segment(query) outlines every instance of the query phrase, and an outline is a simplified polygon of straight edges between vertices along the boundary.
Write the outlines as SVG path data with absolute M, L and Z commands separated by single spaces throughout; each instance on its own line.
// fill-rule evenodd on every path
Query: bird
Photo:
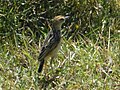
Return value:
M 52 24 L 52 28 L 51 29 L 48 33 L 46 39 L 45 39 L 41 48 L 40 54 L 39 55 L 38 60 L 40 63 L 39 64 L 38 73 L 41 73 L 44 65 L 45 60 L 48 60 L 49 58 L 54 59 L 55 56 L 56 58 L 56 55 L 59 49 L 60 49 L 61 41 L 61 28 L 62 24 L 66 21 L 64 20 L 70 16 L 66 16 L 58 15 L 59 16 L 55 16 L 52 21 L 53 21 Z

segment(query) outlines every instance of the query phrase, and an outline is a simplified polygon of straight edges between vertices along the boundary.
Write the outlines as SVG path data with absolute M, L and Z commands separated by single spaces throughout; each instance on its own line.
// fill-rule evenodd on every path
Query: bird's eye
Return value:
M 60 21 L 64 21 L 64 18 L 61 18 Z

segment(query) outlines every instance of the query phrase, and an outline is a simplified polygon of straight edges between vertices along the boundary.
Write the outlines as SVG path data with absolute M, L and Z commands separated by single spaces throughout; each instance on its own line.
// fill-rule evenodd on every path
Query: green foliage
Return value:
M 1 0 L 0 3 L 0 89 L 11 90 L 26 90 L 30 89 L 37 90 L 45 89 L 49 90 L 53 89 L 62 90 L 64 89 L 69 90 L 94 90 L 92 89 L 101 90 L 115 90 L 119 89 L 120 83 L 119 77 L 120 69 L 119 67 L 120 63 L 120 30 L 120 4 L 119 0 L 106 0 L 108 1 L 102 0 L 18 0 Z M 58 14 L 71 16 L 70 17 L 63 26 L 63 39 L 61 49 L 58 54 L 58 58 L 53 61 L 52 67 L 50 67 L 49 59 L 46 63 L 42 74 L 37 74 L 38 64 L 39 63 L 37 60 L 41 44 L 50 28 L 51 19 Z

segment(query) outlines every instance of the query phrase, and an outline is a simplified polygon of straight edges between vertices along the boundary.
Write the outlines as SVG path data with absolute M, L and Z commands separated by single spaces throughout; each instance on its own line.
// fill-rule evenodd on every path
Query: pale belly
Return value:
M 61 41 L 60 41 L 57 47 L 52 51 L 45 57 L 45 60 L 49 59 L 50 57 L 53 58 L 51 57 L 56 57 L 57 53 L 60 48 L 61 44 Z

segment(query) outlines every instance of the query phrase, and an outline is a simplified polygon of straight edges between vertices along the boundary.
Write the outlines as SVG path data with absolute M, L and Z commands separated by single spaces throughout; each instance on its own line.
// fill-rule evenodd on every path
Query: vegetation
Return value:
M 0 89 L 7 90 L 51 90 L 112 90 L 119 90 L 120 86 L 120 25 L 120 0 L 18 0 L 1 0 L 0 3 Z M 71 17 L 64 23 L 62 32 L 63 34 L 63 38 L 62 42 L 61 49 L 58 54 L 58 56 L 53 62 L 51 67 L 50 64 L 50 60 L 46 61 L 46 63 L 43 72 L 40 74 L 37 73 L 38 66 L 39 64 L 38 60 L 37 60 L 42 43 L 46 35 L 50 29 L 50 25 L 52 21 L 51 19 L 55 16 L 60 14 L 63 15 L 67 15 Z

